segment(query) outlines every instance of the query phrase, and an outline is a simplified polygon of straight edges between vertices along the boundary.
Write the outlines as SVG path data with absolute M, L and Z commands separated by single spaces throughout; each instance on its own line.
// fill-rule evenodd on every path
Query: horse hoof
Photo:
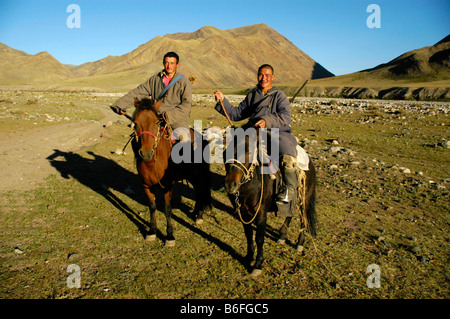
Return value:
M 175 240 L 166 240 L 165 243 L 165 247 L 174 247 L 175 245 Z
M 277 240 L 277 243 L 282 245 L 285 244 L 286 240 L 285 239 L 281 239 L 281 238 Z
M 262 272 L 262 270 L 260 269 L 253 269 L 253 270 L 251 274 L 252 277 L 256 277 L 260 275 Z
M 147 234 L 145 237 L 145 241 L 147 241 L 151 242 L 156 240 L 156 234 Z
M 196 219 L 195 223 L 196 223 L 197 226 L 199 226 L 203 224 L 203 219 Z
M 297 246 L 297 251 L 299 254 L 303 254 L 304 250 L 304 246 L 300 245 Z

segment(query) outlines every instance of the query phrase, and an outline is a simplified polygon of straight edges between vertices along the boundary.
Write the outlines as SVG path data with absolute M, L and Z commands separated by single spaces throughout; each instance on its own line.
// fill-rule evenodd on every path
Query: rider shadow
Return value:
M 123 201 L 114 194 L 111 190 L 123 193 L 143 206 L 148 207 L 148 200 L 142 188 L 138 175 L 127 170 L 112 160 L 92 152 L 87 152 L 93 158 L 86 158 L 78 154 L 71 152 L 65 152 L 56 149 L 53 154 L 47 157 L 52 166 L 56 168 L 64 179 L 73 178 L 101 195 L 126 216 L 129 220 L 135 224 L 144 239 L 148 231 L 150 224 Z M 245 262 L 244 257 L 237 253 L 235 249 L 219 239 L 191 224 L 182 218 L 172 214 L 172 218 L 177 222 L 198 235 L 214 244 L 245 266 L 247 266 Z M 181 201 L 181 196 L 193 199 L 195 198 L 195 191 L 190 187 L 182 183 L 175 183 L 174 189 L 173 207 L 179 209 L 192 219 L 190 212 L 191 208 Z M 214 207 L 230 212 L 230 207 L 218 201 L 213 200 Z M 213 189 L 221 184 L 220 175 L 215 176 L 212 172 L 213 185 Z M 125 193 L 125 189 L 130 186 L 134 190 L 139 190 L 132 196 Z M 157 209 L 163 211 L 162 202 L 157 200 Z M 164 235 L 158 230 L 157 236 L 160 240 L 164 240 Z

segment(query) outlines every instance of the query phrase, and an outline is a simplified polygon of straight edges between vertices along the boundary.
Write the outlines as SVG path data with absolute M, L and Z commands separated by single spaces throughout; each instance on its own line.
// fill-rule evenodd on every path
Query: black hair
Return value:
M 179 57 L 177 53 L 171 51 L 171 52 L 166 53 L 163 58 L 163 63 L 165 59 L 167 57 L 177 58 L 176 59 L 178 65 L 179 62 Z
M 274 70 L 272 66 L 268 64 L 265 64 L 261 65 L 258 69 L 258 75 L 262 69 L 267 68 L 271 70 L 272 72 L 272 74 L 274 74 Z

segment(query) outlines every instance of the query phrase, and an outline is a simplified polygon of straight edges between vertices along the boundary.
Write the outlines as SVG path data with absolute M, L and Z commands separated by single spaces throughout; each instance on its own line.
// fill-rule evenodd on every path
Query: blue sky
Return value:
M 192 32 L 206 25 L 211 25 L 223 30 L 259 23 L 264 23 L 273 28 L 334 74 L 339 75 L 359 71 L 388 61 L 407 51 L 434 44 L 450 33 L 450 0 L 442 0 L 275 0 L 271 1 L 261 0 L 175 0 L 169 1 L 153 0 L 0 0 L 0 42 L 31 54 L 46 50 L 61 62 L 76 65 L 97 60 L 110 55 L 121 55 L 129 52 L 158 35 L 180 32 Z M 68 28 L 66 20 L 73 13 L 65 11 L 70 4 L 76 4 L 81 8 L 80 28 Z M 380 9 L 380 28 L 368 28 L 366 20 L 373 12 L 365 11 L 370 4 L 377 4 Z

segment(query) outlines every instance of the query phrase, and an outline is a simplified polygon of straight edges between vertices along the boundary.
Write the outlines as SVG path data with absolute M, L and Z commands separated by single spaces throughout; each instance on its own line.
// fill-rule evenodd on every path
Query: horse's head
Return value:
M 153 159 L 160 136 L 161 132 L 161 123 L 163 120 L 158 111 L 160 105 L 160 101 L 156 102 L 151 98 L 145 98 L 141 100 L 135 98 L 134 103 L 136 109 L 133 115 L 136 137 L 138 144 L 138 154 L 146 163 Z
M 257 145 L 258 141 L 258 130 L 253 127 L 242 127 L 244 128 L 232 129 L 227 135 L 227 146 L 224 152 L 224 158 L 226 171 L 225 182 L 225 189 L 228 194 L 235 194 L 238 192 L 241 185 L 249 181 L 252 177 L 256 165 L 258 165 L 258 161 L 257 157 L 258 151 Z

